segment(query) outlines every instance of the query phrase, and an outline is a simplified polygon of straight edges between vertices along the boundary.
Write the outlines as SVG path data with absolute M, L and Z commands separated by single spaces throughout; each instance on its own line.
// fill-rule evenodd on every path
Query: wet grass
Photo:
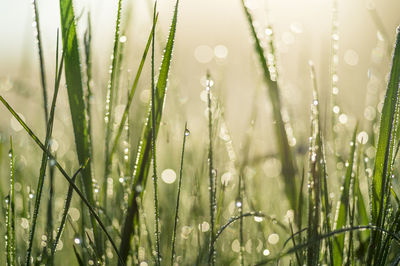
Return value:
M 267 141 L 277 148 L 272 155 L 256 158 L 252 150 L 257 141 L 255 136 L 258 98 L 256 94 L 244 142 L 240 145 L 233 142 L 225 116 L 220 91 L 223 84 L 219 79 L 217 71 L 207 71 L 204 78 L 205 124 L 203 130 L 204 140 L 193 138 L 185 121 L 177 99 L 170 96 L 175 108 L 172 113 L 178 115 L 179 131 L 169 124 L 171 113 L 164 111 L 167 95 L 168 81 L 185 73 L 175 73 L 172 68 L 174 47 L 178 26 L 180 2 L 176 0 L 166 43 L 160 59 L 155 47 L 165 41 L 160 31 L 157 35 L 158 12 L 155 3 L 145 43 L 135 72 L 123 70 L 130 43 L 126 43 L 124 19 L 124 1 L 117 1 L 115 26 L 107 86 L 99 93 L 93 83 L 93 57 L 92 26 L 89 11 L 87 27 L 81 40 L 72 0 L 60 0 L 61 35 L 57 35 L 53 96 L 48 110 L 48 88 L 40 28 L 39 6 L 33 1 L 39 58 L 42 106 L 45 116 L 45 133 L 42 141 L 35 121 L 25 121 L 6 97 L 0 94 L 3 115 L 14 118 L 40 152 L 27 154 L 21 145 L 14 144 L 24 137 L 19 135 L 0 142 L 1 151 L 10 149 L 8 160 L 1 157 L 2 166 L 7 160 L 8 186 L 0 188 L 0 194 L 5 197 L 1 219 L 6 242 L 1 249 L 6 265 L 58 265 L 64 263 L 76 265 L 263 265 L 268 264 L 325 265 L 397 265 L 400 260 L 400 201 L 398 197 L 398 163 L 396 159 L 400 144 L 400 92 L 400 30 L 397 31 L 389 79 L 378 125 L 361 121 L 353 128 L 338 129 L 340 121 L 337 92 L 333 91 L 330 104 L 326 107 L 321 100 L 317 79 L 318 71 L 311 62 L 309 79 L 312 90 L 310 120 L 304 122 L 309 128 L 308 148 L 308 152 L 301 152 L 289 139 L 289 120 L 283 117 L 284 108 L 277 64 L 277 52 L 272 27 L 268 26 L 267 37 L 258 32 L 255 16 L 244 0 L 240 2 L 254 47 L 255 67 L 260 69 L 260 78 L 265 86 L 272 113 L 274 136 Z M 52 146 L 55 140 L 53 134 L 59 124 L 56 112 L 58 95 L 65 86 L 73 132 L 57 142 L 73 142 L 67 155 L 58 156 Z M 93 98 L 103 95 L 101 121 L 94 119 L 97 109 L 92 107 Z M 135 102 L 137 90 L 150 92 L 146 107 Z M 337 35 L 338 9 L 334 1 L 332 32 Z M 331 77 L 338 75 L 338 66 L 333 60 L 329 69 Z M 34 167 L 40 162 L 39 173 L 20 167 L 20 163 Z M 330 56 L 338 56 L 335 37 Z M 163 168 L 166 163 L 177 166 L 178 171 Z M 377 141 L 367 132 L 374 132 L 374 125 L 378 130 Z M 265 172 L 259 164 L 260 159 L 265 165 L 273 165 Z M 275 181 L 270 180 L 268 171 L 275 171 Z M 26 182 L 36 184 L 36 190 L 26 186 Z M 148 78 L 142 77 L 148 68 L 150 73 Z M 149 51 L 151 57 L 148 67 L 146 61 Z M 338 140 L 350 145 L 337 145 Z M 383 24 L 374 14 L 376 23 Z M 331 111 L 323 116 L 324 108 Z M 332 82 L 332 89 L 339 84 Z

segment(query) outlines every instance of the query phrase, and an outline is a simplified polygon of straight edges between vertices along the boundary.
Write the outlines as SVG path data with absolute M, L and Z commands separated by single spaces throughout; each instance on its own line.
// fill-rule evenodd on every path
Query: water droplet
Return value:
M 262 222 L 263 221 L 263 217 L 259 216 L 254 216 L 255 223 L 256 222 Z
M 79 245 L 81 242 L 82 241 L 78 238 L 75 238 L 74 241 L 75 244 Z
M 241 208 L 242 206 L 242 202 L 239 200 L 237 200 L 235 204 L 237 208 Z
M 127 41 L 127 37 L 124 35 L 122 36 L 121 36 L 119 40 L 121 43 L 125 43 Z
M 333 108 L 333 112 L 337 114 L 340 112 L 340 107 L 338 106 L 334 106 Z
M 135 188 L 136 192 L 139 193 L 143 190 L 143 189 L 141 185 L 137 185 Z
M 364 131 L 363 131 L 359 133 L 357 137 L 357 141 L 362 144 L 366 144 L 368 141 L 368 133 Z
M 190 135 L 190 131 L 187 129 L 185 129 L 185 134 L 184 132 L 185 136 L 189 136 Z

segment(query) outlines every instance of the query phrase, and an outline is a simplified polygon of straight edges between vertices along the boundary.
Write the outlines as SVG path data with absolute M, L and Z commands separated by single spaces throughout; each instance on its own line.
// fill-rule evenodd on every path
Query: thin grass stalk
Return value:
M 206 85 L 208 113 L 208 132 L 209 142 L 208 153 L 209 187 L 209 203 L 210 219 L 209 252 L 209 265 L 215 265 L 215 249 L 213 245 L 212 245 L 214 237 L 215 227 L 215 216 L 216 196 L 214 192 L 215 180 L 214 182 L 215 176 L 215 171 L 213 163 L 213 141 L 212 143 L 213 137 L 213 122 L 211 96 L 211 88 L 213 85 L 213 81 L 212 81 L 209 73 L 207 73 L 207 83 Z
M 40 67 L 40 73 L 42 89 L 44 111 L 45 123 L 47 127 L 49 113 L 48 112 L 48 101 L 47 90 L 45 72 L 45 65 L 43 53 L 41 36 L 40 25 L 39 12 L 37 4 L 37 0 L 33 0 L 32 5 L 33 3 L 34 17 L 34 24 L 36 32 L 35 31 L 36 42 L 38 46 L 38 51 Z
M 313 101 L 311 105 L 311 132 L 309 152 L 309 162 L 308 185 L 308 220 L 307 239 L 313 241 L 313 245 L 307 246 L 307 265 L 317 265 L 320 253 L 320 242 L 315 240 L 319 239 L 320 229 L 320 219 L 322 176 L 322 166 L 320 162 L 323 159 L 320 145 L 321 141 L 319 118 L 319 110 L 318 106 L 319 104 L 317 90 L 315 84 L 315 74 L 313 65 L 310 61 L 311 74 L 311 78 L 313 81 Z
M 49 198 L 47 208 L 47 227 L 46 229 L 47 233 L 48 243 L 47 241 L 48 246 L 52 246 L 53 238 L 53 223 L 54 191 L 54 174 L 55 168 L 53 162 L 54 161 L 50 161 L 49 166 L 50 166 L 49 177 Z M 55 70 L 54 85 L 54 89 L 59 88 L 60 77 L 59 77 L 62 70 L 63 58 L 62 56 L 61 61 L 61 66 L 59 70 L 59 29 L 57 29 L 56 46 L 56 59 Z M 48 262 L 51 266 L 54 264 L 53 255 L 49 258 L 46 258 L 50 261 Z M 46 257 L 48 257 L 47 246 L 42 250 L 44 250 Z M 52 102 L 51 110 L 55 107 L 55 101 L 54 101 L 54 107 Z M 53 95 L 54 100 L 55 95 Z
M 119 49 L 120 27 L 122 4 L 122 0 L 118 0 L 117 18 L 116 21 L 114 40 L 113 51 L 111 58 L 112 58 L 112 63 L 110 69 L 110 76 L 109 80 L 106 94 L 105 117 L 105 125 L 106 129 L 105 136 L 105 165 L 103 185 L 103 208 L 107 214 L 107 196 L 108 184 L 107 179 L 111 171 L 112 163 L 110 160 L 110 155 L 109 153 L 112 134 L 113 120 L 113 110 L 114 98 L 116 93 L 115 89 L 116 85 L 115 86 L 117 75 L 117 63 Z
M 160 221 L 159 212 L 158 189 L 157 167 L 156 152 L 156 123 L 155 104 L 156 100 L 155 95 L 156 86 L 155 88 L 154 57 L 154 52 L 155 34 L 152 35 L 151 52 L 151 143 L 152 153 L 153 174 L 152 181 L 153 179 L 154 197 L 154 203 L 155 233 L 156 243 L 157 261 L 156 265 L 161 265 L 160 240 L 160 236 L 159 219 Z M 156 15 L 157 1 L 155 1 L 153 13 L 153 24 L 155 24 Z
M 155 28 L 158 18 L 158 13 L 156 16 L 155 22 L 152 27 L 152 29 L 149 35 L 141 60 L 132 86 L 130 92 L 129 90 L 128 100 L 126 105 L 120 122 L 116 133 L 115 136 L 110 154 L 110 163 L 112 163 L 112 159 L 118 147 L 119 141 L 124 128 L 125 124 L 127 121 L 129 114 L 129 110 L 140 78 L 149 49 L 151 44 L 152 38 L 154 34 Z
M 6 240 L 7 264 L 7 265 L 12 266 L 16 265 L 16 257 L 15 234 L 15 194 L 14 188 L 15 172 L 14 165 L 15 157 L 14 159 L 13 140 L 10 136 L 10 150 L 9 154 L 10 160 L 10 189 L 9 194 L 7 198 L 7 204 L 6 225 L 7 229 Z
M 48 159 L 49 158 L 45 151 L 43 151 L 41 164 L 39 176 L 37 186 L 35 202 L 33 214 L 32 219 L 32 224 L 30 229 L 28 245 L 26 259 L 26 265 L 29 266 L 31 262 L 31 255 L 33 244 L 37 220 L 40 208 L 41 199 Z M 55 109 L 60 83 L 62 70 L 64 59 L 64 52 L 61 58 L 60 65 L 56 65 L 56 69 L 58 66 L 58 71 L 56 71 L 55 83 L 54 91 L 50 113 L 49 119 L 47 123 L 46 135 L 45 140 L 45 146 L 48 150 L 50 146 L 50 140 L 52 135 L 54 118 L 55 116 Z M 57 52 L 58 50 L 58 32 L 57 34 Z M 57 53 L 56 61 L 58 61 L 58 51 Z
M 86 84 L 87 89 L 86 100 L 86 110 L 88 122 L 88 133 L 90 145 L 90 153 L 92 156 L 93 152 L 92 129 L 92 117 L 91 106 L 93 95 L 91 87 L 92 75 L 92 57 L 91 53 L 92 37 L 92 25 L 90 17 L 90 13 L 88 13 L 87 18 L 88 27 L 84 35 L 84 45 L 86 69 L 86 79 L 87 77 Z
M 319 171 L 321 176 L 321 202 L 324 222 L 323 229 L 325 229 L 328 234 L 331 230 L 331 208 L 329 200 L 328 182 L 328 178 L 325 153 L 325 149 L 324 140 L 321 123 L 320 112 L 319 98 L 318 93 L 318 88 L 316 75 L 315 68 L 312 62 L 310 62 L 311 77 L 313 85 L 313 94 L 314 96 L 313 103 L 315 110 L 314 117 L 317 129 L 315 143 L 318 148 L 319 156 L 320 158 L 318 162 Z M 326 242 L 325 240 L 326 249 L 329 255 L 329 263 L 333 263 L 333 250 L 332 241 L 328 238 Z
M 180 198 L 182 182 L 183 172 L 183 166 L 185 147 L 186 143 L 186 139 L 189 135 L 190 133 L 187 127 L 187 123 L 185 123 L 185 127 L 183 137 L 183 141 L 181 155 L 180 165 L 179 178 L 177 192 L 177 196 L 175 212 L 174 226 L 172 236 L 172 242 L 171 247 L 172 245 L 171 252 L 171 266 L 173 266 L 174 261 L 175 257 L 175 244 L 176 240 L 177 226 L 179 219 L 179 212 Z
M 338 121 L 338 113 L 336 110 L 338 106 L 337 96 L 339 92 L 338 81 L 338 74 L 339 52 L 339 23 L 338 4 L 338 0 L 333 0 L 332 12 L 331 31 L 330 64 L 330 77 L 331 81 L 330 85 L 331 93 L 331 106 L 330 110 L 331 118 L 331 131 L 333 144 L 334 154 L 336 161 L 340 160 L 337 151 L 337 146 L 335 140 L 338 138 L 337 133 L 334 128 Z
M 56 236 L 53 244 L 51 248 L 51 256 L 54 257 L 57 246 L 63 232 L 68 213 L 72 199 L 73 189 L 71 185 L 70 185 L 68 189 L 65 202 L 61 222 L 60 220 L 60 225 L 58 228 Z M 76 178 L 81 171 L 82 171 L 85 166 L 85 165 L 79 168 L 74 174 L 71 179 L 74 183 L 76 179 Z
M 82 201 L 87 207 L 93 218 L 97 223 L 106 235 L 117 255 L 119 259 L 119 263 L 124 266 L 125 264 L 112 238 L 98 215 L 95 210 L 92 206 L 89 201 L 80 190 L 74 183 L 71 178 L 57 160 L 55 156 L 47 149 L 37 136 L 8 103 L 0 94 L 0 100 L 6 108 L 13 116 L 24 129 L 32 139 L 40 148 L 43 152 L 44 150 L 51 161 L 52 160 L 57 168 L 79 196 Z
M 48 256 L 48 251 L 47 247 L 48 246 L 52 246 L 53 242 L 53 220 L 54 198 L 54 175 L 55 169 L 54 165 L 50 162 L 49 181 L 49 198 L 47 206 L 47 220 L 46 224 L 47 240 L 47 246 L 46 247 L 43 248 L 43 251 L 46 256 L 48 264 L 50 265 L 54 265 L 54 261 L 52 256 Z
M 349 158 L 345 176 L 343 180 L 342 188 L 343 188 L 340 199 L 340 203 L 337 212 L 335 222 L 335 230 L 345 227 L 348 223 L 349 219 L 350 205 L 350 187 L 352 180 L 354 160 L 355 160 L 356 141 L 358 126 L 356 126 L 354 130 L 352 138 Z M 345 249 L 344 243 L 345 239 L 344 235 L 339 235 L 334 238 L 333 243 L 334 260 L 333 263 L 335 265 L 343 265 L 344 261 Z
M 151 110 L 150 108 L 140 139 L 133 172 L 134 180 L 133 178 L 132 192 L 129 196 L 129 204 L 121 234 L 122 236 L 120 247 L 120 251 L 123 261 L 126 262 L 129 252 L 131 239 L 134 233 L 135 222 L 139 213 L 138 205 L 136 198 L 142 196 L 144 191 L 143 187 L 145 186 L 147 180 L 151 159 L 151 141 L 149 142 L 151 138 L 151 123 L 149 123 L 151 116 Z M 176 3 L 169 34 L 164 54 L 156 87 L 157 88 L 155 106 L 156 122 L 155 126 L 157 135 L 161 120 L 162 112 L 166 95 L 168 76 L 170 68 L 175 37 L 176 29 L 179 0 L 177 0 Z
M 273 220 L 273 218 L 266 215 L 260 212 L 250 212 L 246 213 L 241 214 L 243 215 L 235 216 L 231 217 L 225 224 L 220 227 L 216 233 L 212 243 L 211 243 L 214 247 L 216 242 L 224 231 L 226 229 L 232 224 L 238 220 L 245 217 L 264 217 Z

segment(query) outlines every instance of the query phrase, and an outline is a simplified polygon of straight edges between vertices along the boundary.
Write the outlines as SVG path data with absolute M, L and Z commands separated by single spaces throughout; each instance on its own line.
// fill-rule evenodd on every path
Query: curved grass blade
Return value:
M 143 188 L 145 186 L 151 161 L 151 134 L 151 124 L 149 121 L 151 117 L 151 110 L 147 117 L 142 133 L 136 157 L 135 168 L 133 173 L 134 179 L 132 190 L 129 200 L 128 210 L 122 230 L 122 236 L 120 248 L 120 252 L 124 262 L 126 261 L 130 248 L 130 241 L 133 234 L 134 224 L 134 220 L 138 213 L 138 208 L 136 200 L 136 197 L 143 195 L 143 189 L 141 190 L 135 189 L 139 186 Z M 155 135 L 157 135 L 164 105 L 167 87 L 168 76 L 170 68 L 175 37 L 179 0 L 177 0 L 176 3 L 174 13 L 168 38 L 160 69 L 159 77 L 157 82 L 154 106 L 156 122 L 155 125 Z
M 68 189 L 67 195 L 66 197 L 62 218 L 60 224 L 58 228 L 56 237 L 54 241 L 54 243 L 51 250 L 51 256 L 54 256 L 58 243 L 58 242 L 61 237 L 65 224 L 72 198 L 73 189 L 71 185 L 70 185 Z M 71 179 L 74 183 L 75 182 L 77 175 L 83 170 L 86 165 L 84 165 L 79 168 L 74 174 Z
M 90 147 L 88 131 L 88 123 L 86 119 L 86 110 L 84 98 L 81 67 L 77 33 L 76 34 L 75 18 L 72 0 L 60 0 L 60 12 L 62 33 L 65 55 L 65 75 L 71 115 L 75 139 L 76 148 L 79 164 L 83 166 L 90 156 Z M 95 202 L 93 196 L 92 178 L 91 169 L 91 163 L 89 163 L 82 172 L 83 188 L 85 194 L 91 206 L 95 206 Z M 101 249 L 102 245 L 101 238 L 96 222 L 93 216 L 90 216 L 91 222 L 93 229 L 96 244 L 96 248 Z
M 14 166 L 14 160 L 13 141 L 11 136 L 10 138 L 10 150 L 9 154 L 10 158 L 10 189 L 9 194 L 7 198 L 7 202 L 6 225 L 7 228 L 6 241 L 7 265 L 12 266 L 16 265 L 16 257 L 15 234 L 15 206 L 14 201 L 15 203 L 14 188 L 14 175 L 15 171 Z
M 343 187 L 342 193 L 340 199 L 340 203 L 337 214 L 336 213 L 335 228 L 333 229 L 337 230 L 346 226 L 349 217 L 350 207 L 350 186 L 353 173 L 353 167 L 354 163 L 356 146 L 357 125 L 354 130 L 351 142 L 350 155 L 346 172 L 343 182 L 342 189 Z M 344 235 L 343 234 L 336 236 L 333 240 L 333 265 L 343 265 L 344 261 Z
M 100 218 L 93 207 L 80 190 L 74 183 L 71 178 L 66 172 L 56 159 L 51 153 L 44 145 L 39 139 L 36 135 L 27 125 L 15 111 L 0 94 L 0 100 L 3 104 L 19 123 L 34 141 L 47 155 L 54 163 L 57 168 L 69 183 L 79 196 L 84 204 L 87 206 L 94 220 L 95 220 L 106 235 L 117 255 L 121 264 L 121 265 L 125 265 L 124 261 L 123 261 L 117 248 L 115 243 L 106 229 Z
M 245 4 L 244 0 L 242 0 L 242 5 L 247 18 L 251 33 L 254 39 L 255 50 L 258 56 L 262 69 L 265 83 L 268 87 L 268 91 L 273 110 L 273 116 L 275 128 L 275 136 L 277 139 L 277 143 L 279 151 L 280 160 L 282 165 L 282 173 L 284 180 L 285 192 L 292 209 L 296 211 L 297 203 L 297 192 L 295 179 L 296 173 L 296 166 L 292 151 L 289 145 L 287 131 L 286 133 L 285 124 L 282 118 L 282 107 L 279 92 L 279 87 L 277 81 L 271 77 L 271 73 L 268 66 L 267 61 L 264 55 L 264 51 L 262 47 L 256 31 L 253 25 L 254 23 L 252 16 Z
M 313 245 L 317 242 L 319 242 L 325 239 L 330 238 L 339 234 L 342 234 L 347 232 L 356 231 L 370 230 L 375 231 L 379 231 L 386 234 L 391 236 L 392 238 L 396 240 L 396 242 L 400 244 L 400 238 L 394 233 L 384 228 L 379 227 L 371 225 L 359 225 L 361 226 L 356 226 L 347 228 L 337 229 L 339 230 L 334 230 L 329 233 L 322 235 L 320 235 L 318 239 L 301 244 L 298 245 L 294 247 L 283 253 L 281 251 L 279 255 L 278 255 L 269 259 L 256 263 L 255 265 L 264 265 L 269 263 L 273 261 L 279 261 L 279 259 L 286 256 L 306 248 L 311 245 Z M 300 232 L 298 232 L 293 235 L 296 235 Z M 306 230 L 304 229 L 303 229 L 299 231 Z
M 179 179 L 177 193 L 176 207 L 175 212 L 174 227 L 172 235 L 172 242 L 171 247 L 172 245 L 171 252 L 171 266 L 174 264 L 175 254 L 175 244 L 176 238 L 177 226 L 179 218 L 179 212 L 180 196 L 182 183 L 183 167 L 184 156 L 186 140 L 187 136 L 189 136 L 190 133 L 187 127 L 187 123 L 185 123 L 185 126 L 183 140 L 181 156 L 180 169 Z
M 263 217 L 272 219 L 270 217 L 260 212 L 249 212 L 241 215 L 231 217 L 226 224 L 222 225 L 218 231 L 217 230 L 216 234 L 211 243 L 212 246 L 215 246 L 215 243 L 223 232 L 226 229 L 233 223 L 238 220 L 245 217 Z
M 42 191 L 44 183 L 45 175 L 47 167 L 48 157 L 45 151 L 43 151 L 39 177 L 38 179 L 34 209 L 32 219 L 32 224 L 30 230 L 28 246 L 26 260 L 26 265 L 30 265 L 31 261 L 31 255 L 33 244 L 36 225 L 40 207 Z M 58 71 L 56 70 L 55 85 L 54 91 L 50 113 L 49 119 L 47 123 L 45 142 L 44 146 L 48 149 L 49 148 L 50 140 L 52 135 L 54 118 L 55 114 L 55 109 L 59 88 L 61 77 L 63 63 L 65 54 L 63 53 L 61 58 L 60 65 L 56 65 L 56 69 L 58 67 Z M 57 34 L 57 52 L 58 50 L 58 32 Z M 55 59 L 58 61 L 58 58 Z
M 399 140 L 399 135 L 398 128 L 400 127 L 399 118 L 399 91 L 400 69 L 400 28 L 398 28 L 390 75 L 382 111 L 377 150 L 376 155 L 374 171 L 371 187 L 371 195 L 372 207 L 371 211 L 373 224 L 380 227 L 384 225 L 386 213 L 385 207 L 387 202 L 391 194 L 386 192 L 390 186 L 390 179 L 393 169 L 393 155 L 395 151 L 396 144 Z M 376 251 L 380 249 L 381 233 L 374 230 L 371 235 L 370 244 L 368 250 L 367 264 L 371 264 Z

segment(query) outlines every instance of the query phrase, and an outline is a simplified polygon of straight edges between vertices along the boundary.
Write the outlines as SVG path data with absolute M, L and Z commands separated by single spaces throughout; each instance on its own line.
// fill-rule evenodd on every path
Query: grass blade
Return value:
M 265 57 L 263 48 L 262 47 L 256 31 L 254 27 L 254 22 L 251 14 L 245 4 L 244 0 L 242 0 L 242 5 L 245 12 L 252 35 L 254 39 L 255 50 L 258 56 L 262 68 L 264 80 L 268 88 L 269 97 L 273 110 L 273 116 L 275 128 L 275 137 L 277 138 L 277 142 L 282 169 L 282 173 L 284 180 L 285 192 L 292 209 L 296 211 L 297 192 L 295 179 L 296 173 L 296 165 L 288 140 L 288 136 L 285 128 L 285 124 L 282 118 L 282 107 L 279 92 L 278 82 L 274 79 L 273 79 Z
M 137 190 L 136 187 L 140 186 L 143 188 L 146 183 L 151 160 L 151 142 L 147 141 L 151 139 L 151 123 L 148 123 L 151 116 L 151 110 L 147 117 L 142 133 L 136 159 L 135 168 L 133 173 L 134 181 L 129 200 L 128 210 L 122 230 L 122 236 L 120 250 L 121 255 L 124 262 L 126 261 L 130 247 L 130 241 L 133 234 L 133 222 L 138 213 L 138 208 L 136 198 L 137 197 L 143 194 L 143 190 Z M 168 76 L 170 68 L 175 37 L 177 18 L 179 0 L 177 0 L 171 25 L 170 31 L 165 50 L 156 87 L 157 91 L 155 95 L 155 99 L 154 106 L 156 122 L 155 125 L 155 131 L 157 136 L 166 94 Z
M 346 226 L 349 216 L 350 208 L 350 186 L 353 173 L 353 167 L 354 163 L 356 146 L 357 126 L 354 130 L 351 142 L 350 154 L 347 167 L 345 176 L 343 182 L 342 188 L 343 188 L 341 196 L 340 201 L 339 207 L 336 215 L 335 226 L 335 230 L 341 229 Z M 344 235 L 342 234 L 335 237 L 333 241 L 333 253 L 334 265 L 343 265 L 344 261 Z
M 154 201 L 155 229 L 156 245 L 157 261 L 156 265 L 161 265 L 160 241 L 159 216 L 158 186 L 157 168 L 156 151 L 156 129 L 155 124 L 156 126 L 155 105 L 155 94 L 156 86 L 155 88 L 154 65 L 154 54 L 155 34 L 152 35 L 151 60 L 151 141 L 152 155 L 153 175 L 152 179 L 153 183 L 154 193 Z M 153 20 L 153 25 L 155 25 L 156 13 L 157 2 L 156 0 L 154 5 Z
M 327 216 L 327 200 L 323 195 L 323 184 L 326 183 L 326 173 L 323 150 L 323 145 L 319 112 L 319 100 L 316 79 L 314 65 L 310 61 L 310 69 L 311 79 L 313 83 L 313 101 L 311 105 L 311 132 L 309 154 L 308 194 L 308 222 L 307 239 L 313 241 L 313 245 L 309 245 L 307 248 L 307 265 L 317 265 L 319 260 L 320 250 L 320 242 L 316 241 L 319 237 L 321 229 L 320 227 L 321 223 L 321 215 L 320 211 L 322 206 L 326 218 Z M 329 220 L 326 220 L 327 224 L 327 228 L 329 231 Z
M 105 112 L 105 124 L 106 129 L 105 136 L 105 167 L 103 184 L 103 208 L 107 214 L 107 191 L 108 186 L 107 179 L 109 176 L 111 169 L 110 155 L 109 152 L 112 133 L 113 117 L 112 115 L 113 109 L 114 98 L 116 93 L 115 88 L 117 68 L 117 61 L 119 49 L 120 24 L 121 18 L 122 0 L 119 0 L 118 3 L 117 16 L 115 30 L 113 52 L 111 57 L 112 61 L 110 72 L 110 77 L 108 83 L 106 99 Z
M 15 171 L 14 166 L 14 157 L 13 144 L 12 137 L 10 137 L 10 150 L 9 154 L 10 158 L 10 189 L 9 194 L 7 198 L 7 202 L 6 225 L 7 229 L 6 240 L 7 264 L 7 265 L 12 266 L 16 265 L 16 257 L 15 234 L 15 211 L 14 180 L 14 175 Z
M 382 111 L 377 149 L 376 154 L 374 172 L 371 187 L 372 194 L 371 195 L 372 207 L 371 211 L 373 224 L 380 227 L 384 224 L 386 213 L 384 209 L 389 198 L 390 193 L 385 193 L 388 189 L 392 171 L 393 155 L 399 138 L 398 133 L 398 128 L 400 124 L 398 120 L 399 112 L 399 91 L 400 69 L 400 28 L 398 28 L 390 75 Z M 381 233 L 374 230 L 371 234 L 367 263 L 371 264 L 373 255 L 379 248 L 381 237 Z
M 208 154 L 209 186 L 209 191 L 210 195 L 209 197 L 210 219 L 210 224 L 209 259 L 208 261 L 210 265 L 215 265 L 215 249 L 213 245 L 212 245 L 214 237 L 215 231 L 215 221 L 216 199 L 216 176 L 214 167 L 213 162 L 213 124 L 212 107 L 211 98 L 211 88 L 214 82 L 212 81 L 209 73 L 207 73 L 207 79 L 206 90 L 207 94 L 208 114 L 208 130 L 209 136 L 208 134 L 209 140 Z
M 74 183 L 71 178 L 66 172 L 56 159 L 51 153 L 44 145 L 35 134 L 22 119 L 8 103 L 0 94 L 0 100 L 3 104 L 19 123 L 34 141 L 47 155 L 54 163 L 57 168 L 62 174 L 79 196 L 82 201 L 88 208 L 90 213 L 94 220 L 95 220 L 106 235 L 117 255 L 121 264 L 121 265 L 125 265 L 119 253 L 115 243 L 106 229 L 103 223 L 89 201 Z
M 58 226 L 57 234 L 55 238 L 54 243 L 51 249 L 51 256 L 54 256 L 58 243 L 58 242 L 61 237 L 64 228 L 68 213 L 72 198 L 73 189 L 71 185 L 70 185 L 68 189 L 67 195 L 66 197 L 62 218 L 60 224 L 59 228 Z M 75 182 L 77 175 L 84 169 L 85 165 L 79 168 L 74 174 L 71 179 L 74 183 Z
M 48 103 L 47 90 L 45 74 L 45 65 L 43 55 L 41 36 L 40 25 L 39 13 L 37 4 L 37 0 L 33 0 L 34 18 L 34 24 L 36 32 L 35 33 L 38 47 L 38 51 L 40 66 L 41 82 L 42 86 L 43 100 L 45 121 L 46 125 L 48 121 Z
M 37 220 L 39 213 L 40 206 L 43 186 L 47 167 L 48 157 L 47 152 L 43 151 L 39 176 L 38 179 L 34 209 L 32 219 L 32 224 L 30 230 L 28 246 L 26 258 L 26 265 L 30 265 L 31 261 L 31 255 L 36 226 Z M 56 70 L 55 85 L 54 91 L 50 113 L 49 119 L 47 122 L 47 125 L 45 141 L 44 147 L 45 146 L 47 150 L 49 148 L 50 140 L 52 135 L 54 118 L 55 114 L 55 109 L 59 88 L 64 57 L 64 52 L 61 58 L 60 65 L 56 65 L 56 69 L 58 67 L 58 71 Z M 58 32 L 57 34 L 57 50 L 58 48 Z M 55 59 L 58 61 L 58 58 Z
M 110 154 L 110 163 L 112 163 L 113 154 L 116 152 L 121 135 L 128 117 L 129 111 L 136 89 L 138 85 L 139 79 L 141 75 L 144 65 L 150 46 L 158 18 L 158 14 L 157 13 L 156 19 L 148 38 L 138 69 L 132 86 L 130 92 L 129 90 L 128 100 L 126 105 L 120 122 L 115 136 Z
M 171 247 L 172 245 L 171 252 L 171 266 L 174 264 L 175 254 L 175 245 L 176 237 L 177 227 L 179 216 L 179 210 L 180 196 L 182 183 L 183 167 L 184 156 L 186 140 L 187 136 L 189 136 L 190 133 L 187 127 L 187 123 L 185 123 L 185 126 L 183 140 L 181 156 L 180 169 L 178 186 L 177 193 L 176 207 L 175 212 L 174 227 L 172 235 L 172 242 Z
M 62 33 L 65 55 L 65 75 L 73 127 L 75 137 L 75 141 L 79 164 L 83 166 L 90 156 L 90 148 L 88 132 L 88 123 L 86 119 L 86 110 L 83 91 L 82 74 L 80 64 L 80 57 L 78 45 L 78 40 L 75 23 L 75 17 L 73 7 L 72 0 L 60 0 L 60 9 Z M 82 170 L 83 188 L 85 194 L 91 206 L 95 206 L 93 195 L 91 167 L 90 163 Z M 90 216 L 95 238 L 96 248 L 100 251 L 102 246 L 101 239 L 94 216 Z

